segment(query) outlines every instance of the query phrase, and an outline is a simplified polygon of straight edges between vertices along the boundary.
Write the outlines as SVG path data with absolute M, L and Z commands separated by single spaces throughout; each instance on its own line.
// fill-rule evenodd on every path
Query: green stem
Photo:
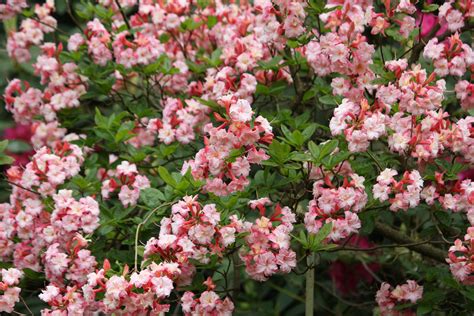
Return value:
M 307 264 L 309 268 L 307 272 L 306 273 L 306 277 L 305 310 L 305 316 L 312 316 L 314 311 L 314 296 L 315 274 L 316 253 L 311 253 L 307 258 Z

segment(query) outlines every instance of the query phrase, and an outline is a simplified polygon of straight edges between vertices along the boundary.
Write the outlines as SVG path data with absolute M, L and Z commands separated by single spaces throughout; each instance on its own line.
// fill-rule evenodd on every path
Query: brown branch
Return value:
M 131 30 L 131 26 L 130 25 L 127 17 L 120 4 L 118 0 L 115 0 L 115 2 L 125 23 L 127 27 L 128 30 Z
M 447 253 L 440 249 L 424 243 L 417 244 L 417 241 L 409 237 L 397 230 L 387 225 L 380 222 L 375 222 L 375 231 L 380 234 L 387 238 L 392 240 L 404 244 L 408 244 L 404 246 L 421 254 L 425 256 L 433 259 L 439 262 L 446 263 Z
M 328 252 L 348 251 L 369 252 L 378 251 L 376 250 L 391 248 L 408 248 L 419 245 L 426 244 L 430 243 L 432 241 L 428 240 L 423 241 L 415 242 L 403 244 L 387 244 L 366 248 L 351 247 L 347 247 L 343 246 L 332 249 L 329 249 Z
M 298 67 L 295 66 L 292 61 L 293 57 L 290 46 L 286 46 L 285 49 L 285 54 L 288 55 L 289 60 L 288 58 L 290 72 L 293 82 L 295 93 L 295 99 L 293 103 L 293 107 L 297 107 L 301 102 L 303 98 L 305 90 L 305 88 L 300 76 L 299 75 L 299 71 Z

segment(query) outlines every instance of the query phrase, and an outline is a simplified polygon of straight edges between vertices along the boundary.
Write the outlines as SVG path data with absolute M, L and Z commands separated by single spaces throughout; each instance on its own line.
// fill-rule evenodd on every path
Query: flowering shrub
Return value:
M 430 1 L 412 0 L 237 0 L 105 0 L 28 2 L 24 0 L 8 0 L 0 5 L 7 80 L 3 85 L 3 108 L 8 114 L 0 147 L 0 159 L 7 195 L 0 205 L 0 312 L 51 315 L 178 315 L 284 314 L 293 315 L 317 313 L 399 315 L 442 313 L 464 316 L 474 309 L 474 106 L 472 30 L 474 23 L 473 0 Z

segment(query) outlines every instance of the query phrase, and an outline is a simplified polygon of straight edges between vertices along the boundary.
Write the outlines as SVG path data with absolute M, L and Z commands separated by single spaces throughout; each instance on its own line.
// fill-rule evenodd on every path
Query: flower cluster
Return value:
M 472 48 L 468 45 L 462 42 L 457 33 L 456 33 L 443 42 L 438 44 L 438 38 L 435 37 L 428 42 L 424 49 L 423 56 L 428 59 L 431 59 L 435 68 L 435 73 L 439 76 L 443 77 L 449 75 L 461 77 L 466 73 L 466 69 L 471 67 L 474 62 L 474 54 Z
M 66 287 L 56 282 L 52 283 L 40 294 L 40 298 L 51 306 L 52 310 L 42 310 L 43 315 L 54 315 L 59 312 L 63 315 L 99 313 L 128 315 L 133 314 L 137 315 L 150 313 L 157 314 L 169 311 L 169 304 L 162 304 L 162 300 L 168 297 L 174 288 L 173 281 L 179 276 L 181 271 L 176 263 L 152 263 L 146 268 L 138 272 L 134 272 L 130 275 L 126 265 L 121 275 L 111 270 L 110 264 L 107 259 L 104 261 L 103 268 L 99 270 L 94 270 L 96 264 L 94 258 L 90 256 L 88 250 L 77 250 L 81 245 L 74 247 L 73 253 L 69 255 L 53 252 L 53 255 L 60 256 L 56 260 L 56 271 L 63 274 L 67 271 L 66 276 L 72 283 Z M 80 276 L 80 279 L 73 279 L 74 276 Z M 63 271 L 57 270 L 61 267 Z
M 461 101 L 461 105 L 463 109 L 469 110 L 473 108 L 474 108 L 474 84 L 469 82 L 465 80 L 462 80 L 457 82 L 455 86 L 455 90 L 457 98 Z
M 86 33 L 88 40 L 86 43 L 80 36 L 76 35 L 69 41 L 68 45 L 73 51 L 77 49 L 82 44 L 86 44 L 89 53 L 92 57 L 95 63 L 103 66 L 110 60 L 112 60 L 112 54 L 109 48 L 111 41 L 111 35 L 102 23 L 97 18 L 87 23 L 87 28 Z
M 52 147 L 43 147 L 38 150 L 32 158 L 32 161 L 26 165 L 25 170 L 21 170 L 15 167 L 11 168 L 8 172 L 10 180 L 22 188 L 39 192 L 43 196 L 54 194 L 57 187 L 62 184 L 68 179 L 73 177 L 79 173 L 82 164 L 84 160 L 83 153 L 79 146 L 66 142 L 58 142 Z
M 197 200 L 197 196 L 192 197 L 187 196 L 172 206 L 171 217 L 164 217 L 161 221 L 159 238 L 150 238 L 145 247 L 145 257 L 150 257 L 157 254 L 162 260 L 178 263 L 181 270 L 181 274 L 178 281 L 179 285 L 186 285 L 190 283 L 195 270 L 191 260 L 205 264 L 210 262 L 212 255 L 221 255 L 228 246 L 234 243 L 237 230 L 236 224 L 232 223 L 225 225 L 221 225 L 221 215 L 214 204 L 209 204 L 201 206 Z
M 339 170 L 339 174 L 342 178 L 342 185 L 339 185 L 340 178 L 332 177 L 331 172 L 315 168 L 311 173 L 312 178 L 316 179 L 313 185 L 313 199 L 309 202 L 308 211 L 305 215 L 304 224 L 309 233 L 316 234 L 324 224 L 332 224 L 332 231 L 326 239 L 336 241 L 347 238 L 353 233 L 357 233 L 361 226 L 357 213 L 363 209 L 367 202 L 367 195 L 365 191 L 364 178 L 354 173 L 348 164 L 344 163 L 342 166 L 338 166 L 333 169 Z
M 19 295 L 20 297 L 21 288 L 17 286 L 23 276 L 23 271 L 13 268 L 8 269 L 1 269 L 1 273 L 2 279 L 0 282 L 0 292 L 3 292 L 0 295 L 0 312 L 12 313 L 15 305 L 20 300 Z
M 192 99 L 183 101 L 186 105 L 185 107 L 180 99 L 168 98 L 164 100 L 163 118 L 161 119 L 156 118 L 150 119 L 147 126 L 147 130 L 154 134 L 158 134 L 159 141 L 168 144 L 177 141 L 183 144 L 187 144 L 195 139 L 195 133 L 203 128 L 201 126 L 209 120 L 209 108 Z
M 13 79 L 8 85 L 4 92 L 4 98 L 7 110 L 13 113 L 13 116 L 16 122 L 23 124 L 29 124 L 36 116 L 48 116 L 50 113 L 49 109 L 45 108 L 42 98 L 43 96 L 41 90 L 30 87 L 27 81 L 23 83 L 24 87 L 22 86 L 22 82 L 18 79 Z
M 455 1 L 451 0 L 450 1 L 446 1 L 443 5 L 439 7 L 439 18 L 447 24 L 448 29 L 453 32 L 457 31 L 465 25 L 464 20 L 469 18 L 472 14 L 472 10 L 471 6 L 469 2 L 462 1 Z M 456 2 L 458 2 L 455 8 Z
M 260 115 L 254 119 L 252 108 L 247 100 L 230 97 L 220 100 L 225 107 L 228 119 L 216 114 L 217 120 L 223 123 L 218 127 L 214 127 L 210 122 L 204 128 L 207 136 L 205 140 L 205 147 L 198 151 L 194 159 L 187 162 L 183 165 L 182 171 L 184 175 L 190 168 L 192 176 L 197 180 L 207 180 L 204 189 L 219 196 L 225 196 L 237 191 L 242 191 L 249 183 L 248 177 L 250 172 L 251 164 L 258 164 L 269 158 L 264 149 L 259 148 L 259 143 L 270 143 L 273 138 L 272 129 L 268 121 Z
M 367 24 L 371 27 L 371 34 L 375 35 L 380 34 L 386 36 L 385 30 L 391 26 L 396 23 L 400 26 L 399 31 L 400 35 L 404 38 L 408 38 L 411 32 L 415 29 L 416 25 L 416 20 L 411 15 L 416 12 L 416 8 L 414 4 L 409 1 L 400 1 L 396 7 L 391 7 L 390 4 L 385 6 L 385 13 L 377 13 L 372 10 Z
M 249 202 L 250 208 L 259 210 L 260 216 L 253 222 L 245 222 L 239 225 L 238 232 L 244 232 L 248 234 L 245 238 L 246 246 L 239 251 L 240 257 L 246 266 L 246 271 L 251 278 L 260 281 L 264 281 L 274 274 L 279 273 L 289 273 L 292 269 L 296 267 L 296 254 L 290 247 L 290 234 L 293 229 L 293 225 L 296 221 L 295 214 L 287 207 L 282 207 L 278 204 L 274 207 L 274 211 L 269 217 L 265 216 L 267 206 L 273 203 L 267 198 L 263 198 Z M 237 218 L 232 218 L 233 222 L 238 222 Z
M 474 260 L 473 262 L 474 254 L 474 227 L 470 226 L 467 230 L 467 233 L 464 237 L 464 242 L 460 239 L 456 239 L 453 246 L 449 248 L 448 258 L 445 260 L 449 263 L 451 272 L 454 278 L 460 282 L 467 285 L 474 285 Z
M 57 188 L 67 180 L 78 173 L 84 159 L 81 149 L 75 145 L 67 143 L 57 143 L 54 148 L 43 147 L 34 155 L 31 162 L 27 164 L 24 171 L 17 167 L 11 167 L 7 172 L 9 180 L 12 184 L 12 191 L 9 204 L 2 204 L 0 215 L 0 246 L 2 259 L 8 261 L 13 257 L 13 262 L 16 268 L 29 268 L 36 271 L 41 271 L 41 252 L 47 248 L 53 243 L 67 243 L 79 230 L 91 234 L 98 226 L 98 217 L 99 211 L 97 202 L 89 197 L 81 198 L 79 202 L 72 198 L 70 191 L 65 190 L 56 195 Z M 43 201 L 49 197 L 54 197 L 54 205 L 51 210 L 51 205 Z
M 104 264 L 104 268 L 92 273 L 87 276 L 87 283 L 82 287 L 83 297 L 86 305 L 90 308 L 94 308 L 98 311 L 107 314 L 114 314 L 116 313 L 124 315 L 136 314 L 137 315 L 150 313 L 157 314 L 169 311 L 169 304 L 162 304 L 162 300 L 170 295 L 174 288 L 173 281 L 180 274 L 180 270 L 177 264 L 164 262 L 159 264 L 153 263 L 139 272 L 134 272 L 128 277 L 128 267 L 125 267 L 122 275 L 116 274 L 111 275 L 108 273 L 110 266 L 107 260 Z
M 0 20 L 5 20 L 13 17 L 27 7 L 27 1 L 25 0 L 8 0 L 4 3 L 0 4 Z
M 188 259 L 200 261 L 204 263 L 209 262 L 209 256 L 223 250 L 235 240 L 235 231 L 234 224 L 223 226 L 219 225 L 221 218 L 214 205 L 206 205 L 202 207 L 193 197 L 186 197 L 172 207 L 172 217 L 162 219 L 159 239 L 151 238 L 145 249 L 145 256 L 159 255 L 164 262 L 158 263 L 152 262 L 145 268 L 129 275 L 126 265 L 121 275 L 110 270 L 110 265 L 106 259 L 102 269 L 94 271 L 96 263 L 89 250 L 83 249 L 88 244 L 79 235 L 73 239 L 73 243 L 64 250 L 58 243 L 52 244 L 44 254 L 46 275 L 50 283 L 39 297 L 51 306 L 53 310 L 43 310 L 45 315 L 59 311 L 66 313 L 89 313 L 93 312 L 129 314 L 153 313 L 168 312 L 169 304 L 163 303 L 175 288 L 175 284 L 179 286 L 190 285 L 195 269 Z M 187 314 L 191 311 L 214 311 L 230 314 L 233 309 L 233 303 L 228 299 L 220 300 L 216 293 L 210 290 L 202 293 L 200 299 L 193 301 L 193 293 L 187 292 L 183 297 L 183 309 Z M 212 281 L 208 280 L 206 284 L 213 287 Z M 185 306 L 184 297 L 190 298 Z M 68 279 L 68 287 L 64 284 Z
M 388 169 L 383 170 L 377 178 L 377 182 L 373 187 L 373 194 L 374 198 L 382 202 L 386 201 L 390 201 L 390 210 L 395 212 L 401 209 L 406 211 L 410 208 L 416 207 L 420 202 L 420 195 L 423 188 L 423 180 L 417 170 L 406 171 L 398 182 L 394 177 L 399 173 L 395 170 L 387 168 Z
M 51 224 L 56 231 L 66 234 L 79 231 L 80 230 L 87 234 L 92 233 L 99 225 L 99 204 L 90 196 L 80 198 L 78 201 L 72 196 L 72 190 L 61 190 L 56 194 L 52 196 L 55 203 L 55 207 L 51 215 Z
M 140 190 L 150 187 L 150 182 L 146 176 L 140 175 L 135 164 L 132 164 L 127 161 L 122 161 L 116 168 L 115 170 L 100 170 L 99 175 L 102 182 L 101 194 L 104 199 L 110 199 L 110 194 L 118 190 L 118 197 L 124 207 L 133 206 L 136 204 L 140 195 Z M 111 162 L 112 164 L 117 157 L 111 157 Z
M 45 276 L 49 282 L 64 291 L 68 287 L 80 287 L 86 283 L 88 274 L 93 272 L 97 264 L 95 257 L 92 255 L 90 250 L 86 249 L 88 244 L 84 237 L 78 234 L 76 234 L 64 244 L 56 243 L 51 244 L 43 254 L 43 260 L 45 271 Z
M 406 112 L 410 114 L 417 115 L 423 114 L 428 111 L 439 109 L 444 98 L 445 85 L 446 85 L 445 81 L 442 79 L 435 81 L 436 75 L 433 73 L 428 76 L 427 71 L 419 65 L 412 66 L 412 69 L 405 69 L 407 66 L 406 61 L 402 60 L 401 61 L 391 62 L 387 62 L 386 66 L 388 70 L 402 71 L 396 85 L 399 87 L 392 92 L 393 96 L 399 100 L 399 111 Z M 436 83 L 433 85 L 430 83 Z
M 9 57 L 21 64 L 30 60 L 31 55 L 29 50 L 31 46 L 38 46 L 43 42 L 45 34 L 53 32 L 57 26 L 57 22 L 55 18 L 51 16 L 55 9 L 55 5 L 53 0 L 48 0 L 42 5 L 36 4 L 34 9 L 35 17 L 34 19 L 28 18 L 22 21 L 19 32 L 13 32 L 9 34 L 7 45 L 7 50 Z M 19 11 L 23 8 L 27 7 L 26 1 L 19 1 L 14 6 L 7 4 L 7 7 L 14 8 L 15 11 Z M 9 0 L 8 2 L 17 2 Z
M 283 26 L 284 30 L 284 34 L 289 38 L 297 37 L 303 34 L 305 30 L 305 28 L 303 24 L 306 16 L 305 9 L 305 2 L 301 1 L 276 1 L 279 2 L 280 10 L 286 13 L 285 22 Z
M 417 123 L 416 118 L 408 116 L 404 116 L 401 112 L 395 114 L 392 118 L 390 125 L 392 132 L 388 139 L 389 148 L 394 152 L 404 155 L 410 155 L 420 161 L 427 161 L 435 158 L 442 154 L 444 149 L 448 148 L 452 145 L 449 141 L 451 137 L 451 124 L 446 118 L 448 114 L 440 110 L 438 112 L 432 111 L 427 112 L 425 117 Z
M 396 307 L 400 305 L 400 306 L 408 302 L 414 304 L 422 298 L 423 294 L 423 286 L 419 286 L 416 281 L 411 280 L 407 280 L 407 283 L 402 285 L 397 285 L 395 289 L 392 290 L 392 288 L 390 284 L 384 282 L 381 286 L 376 295 L 376 301 L 380 309 L 381 315 L 397 315 L 397 311 Z M 403 315 L 416 315 L 408 309 L 405 308 Z
M 375 140 L 386 134 L 386 125 L 389 120 L 388 116 L 382 113 L 378 103 L 377 103 L 372 106 L 369 105 L 366 99 L 362 99 L 359 103 L 352 102 L 347 99 L 343 99 L 342 103 L 334 110 L 334 115 L 330 122 L 331 133 L 336 136 L 344 133 L 344 135 L 349 144 L 349 150 L 353 152 L 362 152 L 368 149 L 371 140 Z
M 421 198 L 429 205 L 433 205 L 437 200 L 443 208 L 455 212 L 459 212 L 463 211 L 467 213 L 468 218 L 471 223 L 474 223 L 474 183 L 469 179 L 465 179 L 449 180 L 444 177 L 445 176 L 444 172 L 439 172 L 435 171 L 434 180 L 424 187 L 421 193 Z
M 52 147 L 57 142 L 61 140 L 67 140 L 68 138 L 66 136 L 67 131 L 65 128 L 61 128 L 58 121 L 53 121 L 51 122 L 34 122 L 31 128 L 33 133 L 31 137 L 31 142 L 34 148 L 40 148 L 44 146 Z M 72 140 L 71 134 L 69 135 L 69 139 Z
M 305 47 L 305 54 L 308 62 L 314 72 L 319 76 L 325 76 L 335 72 L 348 77 L 337 77 L 333 79 L 331 84 L 334 94 L 341 95 L 354 101 L 360 100 L 363 96 L 365 89 L 372 90 L 373 86 L 370 82 L 376 77 L 369 66 L 372 62 L 372 56 L 374 52 L 373 45 L 368 44 L 365 37 L 358 33 L 342 35 L 331 32 L 320 36 L 318 40 L 314 40 L 308 43 Z
M 203 283 L 207 286 L 207 290 L 201 293 L 199 297 L 195 299 L 195 294 L 189 291 L 185 292 L 181 298 L 181 302 L 183 311 L 186 316 L 197 315 L 217 315 L 228 316 L 232 315 L 234 305 L 231 300 L 227 297 L 223 300 L 214 292 L 215 286 L 211 279 L 209 278 Z
M 11 112 L 16 122 L 24 124 L 34 123 L 32 141 L 33 145 L 38 148 L 42 146 L 52 146 L 55 141 L 68 140 L 74 139 L 74 134 L 69 134 L 69 139 L 66 135 L 66 130 L 60 127 L 56 113 L 66 108 L 73 108 L 79 106 L 79 98 L 86 92 L 86 88 L 83 77 L 77 73 L 77 65 L 71 62 L 66 63 L 62 63 L 59 57 L 63 47 L 60 43 L 57 47 L 52 43 L 46 43 L 41 46 L 42 54 L 38 57 L 34 66 L 36 74 L 41 77 L 41 83 L 46 85 L 44 91 L 30 87 L 28 83 L 15 79 L 10 82 L 5 90 L 4 95 L 7 110 Z

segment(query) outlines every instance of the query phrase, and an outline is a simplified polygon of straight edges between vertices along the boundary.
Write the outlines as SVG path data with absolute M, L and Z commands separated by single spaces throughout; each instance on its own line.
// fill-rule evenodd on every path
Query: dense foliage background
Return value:
M 473 117 L 474 100 L 472 36 L 473 10 L 472 0 L 442 1 L 291 1 L 283 0 L 233 1 L 125 0 L 24 2 L 10 0 L 0 5 L 1 35 L 0 85 L 3 92 L 0 126 L 5 142 L 0 143 L 0 163 L 4 165 L 0 209 L 0 311 L 11 313 L 81 315 L 99 311 L 105 314 L 156 315 L 169 310 L 170 314 L 237 315 L 361 314 L 406 315 L 414 314 L 469 315 L 474 308 L 474 186 L 471 182 L 474 159 Z

